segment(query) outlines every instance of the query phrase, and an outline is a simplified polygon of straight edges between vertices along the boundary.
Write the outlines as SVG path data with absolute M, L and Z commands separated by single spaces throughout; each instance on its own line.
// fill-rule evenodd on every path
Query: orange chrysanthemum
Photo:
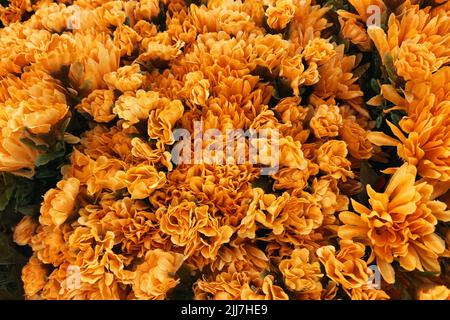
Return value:
M 369 185 L 367 189 L 369 196 L 370 209 L 352 200 L 353 208 L 358 214 L 347 212 L 341 213 L 339 216 L 344 225 L 339 228 L 339 236 L 344 239 L 358 238 L 364 240 L 372 249 L 372 256 L 377 259 L 377 264 L 384 279 L 389 283 L 394 283 L 394 270 L 391 264 L 394 260 L 398 260 L 401 266 L 407 270 L 415 270 L 439 272 L 440 268 L 438 257 L 444 252 L 445 246 L 444 242 L 435 232 L 435 226 L 439 220 L 450 221 L 450 211 L 446 210 L 446 205 L 441 202 L 431 199 L 432 187 L 423 182 L 416 182 L 416 168 L 411 165 L 405 164 L 396 171 L 389 182 L 384 193 L 377 193 Z

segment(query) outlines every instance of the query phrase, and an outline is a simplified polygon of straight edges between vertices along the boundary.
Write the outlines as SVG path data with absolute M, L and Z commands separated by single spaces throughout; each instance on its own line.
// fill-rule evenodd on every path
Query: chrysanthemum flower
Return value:
M 48 272 L 43 263 L 39 261 L 39 259 L 34 256 L 30 258 L 27 264 L 22 270 L 22 280 L 24 284 L 24 289 L 26 297 L 30 298 L 37 294 L 42 290 L 46 283 L 46 278 Z
M 160 221 L 161 231 L 170 236 L 173 243 L 184 248 L 184 256 L 189 257 L 195 254 L 200 255 L 208 259 L 213 259 L 217 253 L 221 245 L 228 242 L 234 230 L 229 225 L 220 226 L 218 220 L 210 215 L 208 206 L 196 206 L 195 203 L 184 200 L 180 203 L 176 205 L 172 205 L 166 210 L 161 209 L 156 213 Z
M 366 261 L 363 260 L 365 246 L 360 243 L 355 243 L 350 240 L 340 240 L 340 250 L 336 253 L 336 248 L 332 246 L 328 246 L 322 247 L 317 250 L 317 255 L 324 266 L 327 276 L 347 289 L 361 288 L 367 284 L 371 271 L 368 267 Z
M 156 102 L 153 108 L 150 112 L 148 120 L 148 135 L 153 139 L 159 139 L 162 143 L 167 144 L 174 144 L 174 137 L 172 131 L 174 127 L 176 122 L 183 116 L 184 108 L 180 100 L 175 100 L 171 101 L 164 98 Z
M 159 249 L 155 249 L 147 252 L 144 262 L 138 265 L 135 272 L 135 276 L 132 283 L 134 296 L 139 299 L 162 299 L 166 297 L 167 292 L 176 286 L 180 281 L 174 277 L 175 273 L 180 267 L 183 262 L 183 255 L 171 252 L 165 252 Z
M 423 117 L 420 122 L 416 124 L 416 128 L 406 136 L 402 131 L 390 122 L 388 124 L 398 140 L 388 136 L 380 132 L 373 132 L 369 133 L 368 138 L 374 144 L 380 146 L 396 146 L 400 157 L 410 164 L 416 166 L 420 174 L 426 178 L 444 181 L 448 181 L 450 178 L 449 154 L 450 150 L 450 135 L 449 126 L 447 123 L 449 118 L 444 114 L 434 117 L 422 112 Z
M 339 23 L 340 21 L 342 35 L 356 45 L 363 51 L 369 51 L 373 49 L 373 44 L 371 40 L 368 35 L 364 25 L 355 18 L 351 17 L 342 16 L 342 12 L 339 17 Z
M 308 42 L 304 49 L 302 53 L 305 60 L 309 63 L 317 63 L 319 66 L 329 61 L 332 57 L 336 55 L 336 52 L 333 45 L 325 39 L 321 38 L 314 38 Z
M 184 88 L 186 91 L 186 95 L 188 99 L 190 99 L 191 103 L 198 105 L 205 105 L 209 95 L 210 84 L 208 80 L 203 78 L 203 75 L 201 71 L 196 72 L 187 73 Z
M 154 107 L 154 102 L 158 100 L 159 96 L 157 92 L 150 91 L 146 92 L 143 89 L 136 91 L 136 93 L 128 92 L 119 97 L 113 109 L 113 112 L 126 121 L 123 125 L 126 128 L 132 125 L 137 123 L 142 120 L 148 120 L 150 110 Z
M 417 298 L 420 300 L 450 300 L 450 289 L 443 285 L 428 285 L 430 286 L 425 286 L 419 289 L 417 293 Z
M 280 30 L 285 28 L 294 16 L 295 10 L 295 6 L 292 0 L 280 0 L 275 2 L 275 6 L 269 6 L 266 11 L 265 15 L 267 16 L 267 24 L 271 29 Z
M 11 172 L 17 175 L 29 177 L 34 176 L 34 162 L 39 153 L 38 150 L 33 149 L 26 145 L 20 140 L 22 135 L 18 132 L 4 136 L 0 136 L 0 170 L 6 172 Z
M 437 71 L 438 68 L 448 62 L 450 58 L 450 52 L 448 49 L 448 43 L 450 39 L 446 34 L 442 34 L 440 30 L 445 30 L 449 28 L 449 24 L 448 15 L 443 8 L 438 9 L 430 12 L 429 7 L 425 10 L 421 10 L 418 5 L 410 6 L 406 6 L 403 10 L 402 14 L 399 19 L 392 13 L 389 19 L 387 35 L 379 26 L 372 25 L 368 29 L 368 34 L 374 42 L 381 57 L 384 64 L 390 59 L 393 62 L 398 74 L 406 80 L 428 80 L 433 72 Z
M 30 216 L 26 216 L 21 219 L 21 220 L 17 225 L 14 230 L 13 238 L 14 242 L 21 246 L 29 244 L 31 244 L 31 239 L 35 232 L 38 226 L 37 220 Z
M 384 193 L 375 192 L 371 186 L 367 187 L 371 209 L 370 209 L 352 200 L 353 208 L 358 214 L 348 212 L 340 213 L 339 218 L 345 224 L 339 228 L 339 236 L 344 239 L 358 238 L 364 240 L 372 249 L 372 257 L 376 258 L 377 264 L 384 279 L 389 283 L 395 283 L 394 270 L 391 264 L 394 260 L 398 261 L 403 268 L 410 271 L 414 270 L 440 272 L 440 267 L 438 259 L 445 249 L 445 243 L 435 232 L 435 226 L 439 220 L 450 221 L 450 211 L 446 210 L 446 205 L 441 202 L 431 199 L 432 187 L 423 182 L 416 182 L 416 168 L 411 165 L 405 164 L 397 170 L 390 180 Z
M 349 119 L 345 119 L 343 123 L 339 130 L 339 134 L 344 141 L 346 142 L 348 150 L 351 155 L 357 159 L 369 159 L 372 157 L 374 148 L 368 138 L 368 132 L 361 127 L 357 122 Z
M 379 290 L 370 288 L 355 288 L 351 290 L 350 297 L 353 300 L 386 300 L 390 298 L 383 290 Z
M 317 151 L 317 158 L 321 171 L 331 175 L 334 179 L 341 179 L 345 182 L 348 177 L 353 179 L 354 173 L 350 169 L 351 162 L 347 159 L 346 159 L 348 151 L 347 150 L 347 146 L 345 142 L 336 140 L 330 140 L 322 145 Z
M 39 220 L 42 225 L 52 225 L 59 226 L 65 222 L 70 216 L 75 206 L 75 201 L 79 191 L 80 181 L 75 178 L 68 178 L 70 179 L 58 181 L 57 189 L 52 189 L 47 192 L 44 197 L 44 201 L 41 207 L 41 215 Z
M 216 279 L 211 281 L 201 280 L 197 281 L 194 286 L 194 290 L 197 298 L 205 299 L 208 298 L 217 299 L 240 300 L 287 300 L 288 297 L 281 287 L 273 284 L 273 276 L 268 276 L 263 279 L 256 271 L 248 271 L 239 273 L 235 272 L 223 273 L 217 275 Z
M 417 298 L 449 298 L 445 275 L 430 277 L 415 271 L 439 273 L 441 258 L 450 257 L 448 227 L 440 222 L 449 222 L 449 155 L 450 39 L 450 3 L 437 0 L 418 5 L 420 1 L 349 0 L 336 14 L 322 1 L 303 0 L 189 1 L 180 0 L 92 1 L 40 1 L 18 0 L 0 8 L 0 18 L 7 27 L 0 29 L 0 162 L 0 171 L 9 173 L 0 187 L 9 186 L 11 174 L 26 177 L 13 179 L 37 187 L 52 165 L 64 161 L 59 182 L 54 174 L 49 181 L 56 185 L 45 193 L 38 217 L 25 217 L 12 231 L 17 244 L 31 246 L 32 254 L 22 273 L 26 299 L 166 299 L 179 290 L 190 290 L 196 299 L 340 299 L 342 293 L 355 300 L 386 299 L 411 276 L 426 282 L 417 284 Z M 208 129 L 216 129 L 225 136 L 231 129 L 245 133 L 270 129 L 270 144 L 262 136 L 243 142 L 234 136 L 232 154 L 222 150 L 207 153 L 217 140 L 204 137 Z M 202 121 L 203 142 L 185 139 L 186 152 L 194 162 L 174 163 L 172 157 L 179 128 L 194 134 L 196 121 Z M 407 162 L 399 168 L 389 168 L 382 173 L 394 174 L 385 189 L 365 165 L 368 159 L 378 175 L 376 160 L 388 163 L 388 150 L 380 146 L 397 146 L 395 156 Z M 64 143 L 65 156 L 43 165 L 45 145 L 50 151 Z M 377 290 L 367 282 L 374 275 L 368 264 L 375 260 L 385 280 Z M 10 196 L 8 188 L 0 200 L 10 199 L 7 209 L 21 206 L 22 188 Z M 365 201 L 364 184 L 369 182 L 367 207 L 349 199 L 350 195 Z M 404 268 L 406 274 L 393 288 L 394 269 Z M 383 135 L 384 118 L 395 120 L 396 125 Z M 182 273 L 189 269 L 196 278 L 191 288 Z M 384 67 L 372 56 L 374 42 Z M 279 167 L 266 177 L 261 168 Z M 331 28 L 332 20 L 341 22 L 341 29 Z M 368 91 L 379 94 L 365 102 Z M 389 23 L 385 25 L 387 7 L 391 12 Z M 249 151 L 259 144 L 258 156 Z M 199 163 L 197 147 L 204 155 Z M 366 25 L 375 23 L 380 18 L 380 27 Z M 396 121 L 401 111 L 406 116 Z
M 320 105 L 316 110 L 314 115 L 310 121 L 310 125 L 313 130 L 316 137 L 320 139 L 327 137 L 334 137 L 338 135 L 340 128 L 342 124 L 342 117 L 339 112 L 339 108 L 336 106 Z
M 313 291 L 321 291 L 322 287 L 320 283 L 320 278 L 323 276 L 320 272 L 320 267 L 319 262 L 310 262 L 308 249 L 297 249 L 292 252 L 291 258 L 283 260 L 279 263 L 279 268 L 285 278 L 285 282 L 288 287 L 289 288 L 294 291 L 305 293 Z
M 139 165 L 131 168 L 127 170 L 126 177 L 128 191 L 130 192 L 132 199 L 143 199 L 147 197 L 155 190 L 162 187 L 166 181 L 165 176 L 163 172 L 158 172 L 153 166 L 147 165 Z
M 111 112 L 114 105 L 114 92 L 111 90 L 93 90 L 87 97 L 83 99 L 79 105 L 77 105 L 77 109 L 88 114 L 93 117 L 94 120 L 98 122 L 109 122 L 117 116 Z
M 138 47 L 138 43 L 143 39 L 135 30 L 137 28 L 133 29 L 126 25 L 120 24 L 114 32 L 114 44 L 120 51 L 121 56 L 127 55 L 131 55 Z
M 79 48 L 80 52 L 71 65 L 69 71 L 69 79 L 73 87 L 77 90 L 88 93 L 96 89 L 104 89 L 106 85 L 103 79 L 104 75 L 117 70 L 119 66 L 120 53 L 118 48 L 114 44 L 111 38 L 108 37 L 104 34 L 100 34 L 96 36 L 87 35 L 76 37 L 76 44 Z M 83 47 L 86 43 L 90 44 L 86 47 Z
M 144 76 L 140 72 L 140 68 L 138 64 L 132 64 L 132 65 L 119 68 L 118 70 L 104 75 L 104 79 L 106 83 L 111 89 L 115 89 L 119 90 L 123 92 L 132 91 L 136 91 L 141 87 L 143 80 Z

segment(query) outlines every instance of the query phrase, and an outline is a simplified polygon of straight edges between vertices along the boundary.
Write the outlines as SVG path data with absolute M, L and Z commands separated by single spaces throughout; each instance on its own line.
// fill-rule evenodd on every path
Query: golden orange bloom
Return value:
M 142 120 L 148 120 L 150 110 L 153 108 L 154 102 L 159 99 L 159 93 L 151 91 L 146 92 L 141 89 L 135 93 L 131 92 L 127 92 L 118 98 L 114 107 L 113 112 L 126 121 L 123 125 L 126 128 L 132 125 L 137 123 Z
M 350 298 L 353 300 L 386 300 L 390 298 L 383 290 L 371 289 L 359 288 L 355 288 L 351 290 Z
M 49 226 L 44 226 L 40 225 L 36 230 L 36 234 L 32 236 L 31 243 L 31 247 L 40 261 L 46 264 L 51 264 L 57 266 L 64 262 L 64 255 L 67 249 L 67 245 L 64 238 L 67 234 L 67 229 L 57 227 L 53 225 Z
M 27 146 L 20 140 L 21 137 L 20 132 L 14 132 L 7 136 L 0 135 L 0 171 L 11 172 L 17 175 L 28 177 L 32 177 L 34 174 L 34 162 L 39 153 L 38 151 Z
M 14 242 L 22 246 L 31 244 L 31 240 L 33 235 L 34 235 L 38 225 L 37 221 L 32 217 L 28 216 L 26 216 L 22 218 L 22 220 L 17 225 L 14 230 L 13 239 L 14 237 Z
M 141 46 L 147 49 L 138 57 L 138 61 L 143 62 L 147 62 L 147 61 L 156 63 L 160 62 L 169 61 L 174 59 L 181 54 L 181 49 L 183 46 L 183 42 L 179 41 L 173 45 L 167 44 L 163 42 L 169 42 L 168 39 L 162 39 L 163 43 L 158 41 L 154 41 L 153 42 L 151 38 L 147 38 L 143 40 Z
M 395 283 L 394 270 L 391 264 L 396 259 L 403 268 L 410 271 L 414 270 L 440 272 L 438 257 L 445 251 L 445 243 L 435 232 L 435 226 L 439 220 L 450 221 L 450 212 L 444 203 L 430 199 L 432 192 L 432 187 L 424 182 L 416 182 L 416 168 L 411 165 L 405 164 L 396 171 L 390 180 L 384 193 L 375 192 L 370 185 L 366 186 L 369 197 L 370 209 L 352 200 L 353 209 L 359 214 L 344 212 L 339 215 L 340 220 L 345 224 L 339 228 L 339 236 L 343 239 L 359 238 L 366 242 L 372 249 L 382 276 L 389 283 Z
M 131 55 L 138 47 L 138 43 L 142 40 L 142 37 L 133 29 L 125 25 L 120 24 L 114 32 L 114 42 L 115 46 L 119 48 L 121 56 L 127 55 Z M 136 25 L 134 27 L 136 30 Z
M 154 0 L 139 0 L 134 12 L 137 20 L 150 20 L 153 18 L 157 17 L 160 11 L 159 2 L 160 1 Z
M 450 289 L 443 285 L 430 285 L 422 287 L 418 290 L 417 294 L 417 298 L 420 300 L 450 300 Z
M 0 212 L 0 233 L 5 231 L 31 257 L 21 272 L 26 299 L 172 299 L 185 292 L 199 299 L 383 300 L 415 293 L 417 299 L 449 299 L 448 278 L 443 267 L 450 255 L 450 190 L 450 2 L 442 0 L 359 0 L 337 1 L 289 0 L 202 1 L 168 0 L 61 0 L 12 0 L 1 8 L 0 49 Z M 377 265 L 384 280 L 377 288 L 369 283 L 374 276 L 372 263 Z M 40 203 L 40 215 L 22 217 L 22 213 Z M 193 137 L 199 121 L 203 130 L 201 143 Z M 181 164 L 174 154 L 191 156 Z M 224 145 L 231 131 L 232 144 Z M 179 137 L 180 130 L 191 135 Z
M 150 113 L 148 123 L 148 133 L 151 138 L 156 139 L 160 139 L 161 142 L 165 144 L 174 144 L 174 139 L 172 130 L 178 120 L 182 117 L 184 110 L 182 103 L 178 100 L 169 101 L 168 99 L 161 99 L 156 105 L 154 109 Z
M 75 45 L 79 48 L 80 52 L 71 65 L 69 71 L 69 78 L 70 82 L 77 91 L 90 93 L 92 90 L 99 89 L 105 89 L 106 85 L 103 79 L 105 75 L 118 69 L 120 57 L 120 51 L 115 46 L 112 40 L 103 33 L 96 36 L 92 35 L 83 35 L 77 34 Z
M 94 90 L 85 98 L 81 102 L 76 108 L 82 112 L 84 112 L 92 116 L 95 121 L 100 122 L 109 122 L 117 116 L 111 112 L 114 105 L 114 92 L 111 90 Z
M 157 27 L 153 24 L 145 20 L 140 20 L 136 22 L 137 23 L 133 26 L 133 30 L 135 30 L 142 39 L 147 38 L 154 37 L 157 33 Z
M 207 259 L 214 259 L 220 247 L 225 243 L 229 242 L 230 238 L 233 233 L 233 229 L 229 225 L 220 226 L 218 220 L 210 215 L 208 206 L 198 206 L 193 202 L 183 201 L 176 205 L 172 205 L 166 210 L 158 210 L 157 215 L 160 220 L 160 227 L 162 232 L 170 236 L 172 242 L 178 246 L 184 247 L 184 255 L 187 257 L 197 254 Z
M 280 165 L 290 168 L 305 169 L 307 165 L 306 159 L 304 159 L 302 150 L 301 145 L 298 141 L 294 141 L 290 136 L 285 138 L 281 138 L 279 142 L 279 151 L 281 155 L 280 160 Z
M 209 95 L 210 84 L 208 80 L 203 78 L 202 72 L 191 72 L 186 75 L 186 79 L 185 86 L 186 94 L 193 104 L 201 105 L 205 105 Z
M 316 110 L 314 115 L 310 121 L 310 125 L 313 130 L 316 137 L 320 139 L 327 137 L 333 137 L 337 136 L 340 128 L 342 124 L 342 117 L 339 112 L 339 108 L 334 105 L 320 105 Z
M 123 92 L 130 91 L 136 91 L 141 87 L 144 77 L 140 72 L 140 68 L 138 64 L 132 64 L 132 65 L 119 68 L 117 71 L 105 74 L 104 79 L 106 83 L 111 89 L 115 89 L 119 90 Z
M 331 219 L 334 221 L 334 213 L 339 211 L 348 210 L 349 201 L 348 197 L 342 194 L 339 187 L 341 182 L 330 177 L 331 176 L 326 176 L 319 179 L 315 178 L 312 185 L 313 196 L 320 205 L 322 212 L 324 216 L 324 221 Z
M 32 133 L 39 134 L 44 134 L 49 132 L 52 126 L 58 123 L 65 117 L 68 112 L 68 105 L 61 103 L 57 103 L 52 106 L 52 108 L 46 108 L 40 104 L 29 100 L 23 102 L 19 104 L 19 109 L 22 114 L 23 118 L 24 127 L 27 127 Z
M 184 259 L 182 254 L 171 252 L 165 252 L 159 249 L 148 251 L 145 257 L 145 261 L 137 266 L 134 279 L 132 280 L 133 292 L 137 299 L 153 300 L 156 299 L 164 299 L 168 291 L 174 288 L 179 282 L 179 280 L 175 278 L 175 274 L 182 264 Z
M 343 141 L 334 140 L 330 140 L 322 145 L 317 151 L 317 159 L 321 170 L 328 174 L 332 177 L 336 179 L 341 179 L 344 181 L 346 181 L 348 177 L 353 179 L 354 175 L 350 169 L 351 162 L 346 158 L 348 152 L 346 143 Z
M 294 249 L 290 258 L 282 260 L 279 265 L 279 268 L 284 277 L 284 280 L 288 288 L 294 291 L 305 293 L 313 291 L 321 291 L 322 287 L 320 283 L 320 278 L 323 276 L 320 272 L 320 267 L 319 262 L 309 262 L 309 251 L 306 249 Z
M 319 66 L 327 62 L 336 55 L 333 44 L 325 39 L 321 38 L 315 38 L 310 40 L 302 52 L 303 56 L 308 63 L 317 63 Z
M 41 207 L 39 220 L 42 225 L 52 225 L 59 226 L 67 220 L 71 215 L 75 207 L 75 201 L 79 191 L 80 181 L 75 178 L 69 178 L 66 180 L 61 180 L 57 185 L 57 189 L 52 189 L 47 192 L 44 197 L 44 201 Z
M 373 44 L 366 31 L 367 26 L 379 23 L 381 25 L 384 21 L 384 14 L 386 11 L 386 3 L 380 0 L 364 0 L 360 1 L 356 0 L 349 0 L 350 4 L 354 7 L 356 12 L 352 13 L 344 10 L 338 10 L 339 19 L 342 35 L 356 45 L 363 51 L 367 51 L 372 50 Z
M 149 196 L 154 191 L 160 188 L 164 185 L 166 181 L 165 174 L 162 172 L 158 172 L 153 166 L 147 165 L 138 165 L 127 170 L 126 175 L 127 186 L 128 190 L 131 195 L 132 199 L 143 199 Z
M 288 79 L 291 87 L 295 96 L 299 96 L 299 86 L 304 85 L 311 86 L 319 82 L 320 78 L 317 64 L 314 62 L 310 63 L 306 70 L 302 62 L 303 56 L 300 54 L 295 55 L 295 56 L 283 59 L 281 62 L 281 66 L 279 75 L 284 77 Z
M 384 2 L 381 0 L 349 0 L 348 2 L 353 6 L 357 14 L 352 14 L 348 12 L 342 10 L 341 9 L 339 13 L 346 17 L 350 16 L 355 17 L 360 20 L 364 22 L 367 22 L 368 18 L 374 14 L 373 10 L 369 10 L 371 6 L 374 6 L 380 9 L 380 14 L 381 14 L 386 10 L 386 6 Z
M 267 18 L 267 24 L 271 29 L 280 30 L 285 28 L 294 16 L 295 10 L 295 6 L 292 0 L 280 0 L 276 2 L 275 6 L 269 6 L 267 9 L 265 14 Z
M 310 161 L 307 161 L 308 164 L 306 169 L 288 168 L 282 168 L 271 177 L 275 180 L 274 189 L 301 189 L 305 188 L 307 184 L 307 180 L 312 176 L 318 174 L 318 166 L 314 163 Z
M 324 266 L 328 277 L 342 286 L 347 289 L 361 288 L 367 284 L 371 271 L 368 267 L 366 262 L 362 258 L 365 253 L 365 246 L 360 243 L 355 243 L 350 240 L 340 240 L 340 249 L 337 253 L 335 247 L 331 246 L 320 247 L 317 251 L 317 255 Z
M 398 75 L 403 77 L 406 80 L 418 79 L 425 80 L 430 78 L 432 73 L 433 73 L 439 69 L 440 65 L 435 56 L 428 48 L 426 44 L 418 44 L 411 42 L 405 42 L 400 48 L 398 54 L 398 60 L 394 63 Z
M 270 275 L 264 278 L 262 284 L 262 288 L 261 286 L 260 292 L 255 293 L 253 289 L 249 286 L 244 287 L 244 289 L 241 295 L 241 300 L 288 300 L 289 298 L 288 296 L 280 286 L 274 284 L 274 277 Z
M 168 32 L 175 42 L 181 41 L 187 44 L 192 44 L 195 40 L 197 35 L 197 31 L 190 19 L 186 19 L 187 12 L 183 10 L 184 11 L 177 12 L 177 14 L 170 18 L 169 23 L 168 22 L 169 27 Z
M 396 146 L 399 156 L 410 164 L 416 166 L 422 176 L 427 178 L 445 181 L 450 181 L 450 175 L 449 158 L 447 155 L 450 149 L 450 132 L 448 124 L 449 118 L 444 113 L 434 117 L 425 111 L 422 114 L 424 119 L 417 124 L 413 131 L 406 136 L 402 131 L 390 122 L 387 123 L 398 139 L 397 140 L 381 132 L 373 132 L 369 133 L 368 138 L 373 144 L 380 146 Z
M 236 300 L 240 299 L 244 288 L 252 284 L 259 284 L 260 280 L 257 272 L 246 271 L 248 272 L 230 272 L 226 273 L 224 272 L 217 275 L 212 281 L 208 281 L 205 279 L 199 279 L 194 285 L 194 291 L 197 299 L 206 299 L 208 298 L 216 300 L 224 299 L 231 300 Z
M 287 300 L 288 297 L 281 287 L 274 285 L 272 276 L 261 277 L 259 273 L 252 270 L 241 272 L 237 272 L 219 273 L 213 281 L 201 280 L 197 281 L 194 286 L 194 290 L 196 298 L 205 299 L 210 298 L 215 300 L 217 299 L 240 300 Z
M 368 132 L 361 127 L 357 122 L 349 119 L 343 121 L 341 128 L 340 126 L 339 134 L 344 141 L 346 142 L 348 150 L 351 155 L 357 159 L 370 159 L 372 156 L 374 148 L 368 138 Z
M 24 289 L 26 298 L 31 298 L 42 290 L 47 280 L 47 270 L 43 264 L 34 256 L 30 258 L 27 264 L 22 270 L 22 280 L 24 284 Z
M 280 206 L 282 209 L 282 216 L 286 217 L 286 221 L 284 223 L 284 229 L 291 230 L 298 234 L 305 235 L 311 234 L 312 230 L 319 228 L 318 227 L 322 224 L 324 217 L 319 204 L 313 196 L 308 193 L 304 192 L 294 197 L 292 197 Z M 273 213 L 272 206 L 267 209 L 269 213 Z
M 434 12 L 430 12 L 430 10 L 421 10 L 417 4 L 413 6 L 406 6 L 402 9 L 402 13 L 399 18 L 392 13 L 388 22 L 388 30 L 387 34 L 378 26 L 371 25 L 368 29 L 368 34 L 375 44 L 380 55 L 384 63 L 390 58 L 393 62 L 398 74 L 406 80 L 428 80 L 432 73 L 450 60 L 450 52 L 446 48 L 450 40 L 440 33 L 439 29 L 448 25 L 448 20 L 445 12 L 445 8 L 441 8 Z M 418 37 L 423 31 L 427 36 L 425 37 Z M 421 23 L 415 23 L 417 17 L 420 17 Z
M 341 31 L 343 36 L 348 39 L 362 50 L 365 51 L 369 51 L 373 49 L 373 44 L 367 33 L 367 32 L 363 24 L 353 17 L 348 18 L 340 15 L 339 18 L 339 22 L 341 26 Z

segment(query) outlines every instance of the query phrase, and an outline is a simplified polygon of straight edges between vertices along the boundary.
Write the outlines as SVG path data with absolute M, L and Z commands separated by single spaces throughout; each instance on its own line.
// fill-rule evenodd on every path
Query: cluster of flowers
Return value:
M 73 147 L 68 164 L 61 168 L 62 180 L 45 194 L 38 217 L 25 216 L 14 230 L 15 243 L 32 247 L 33 254 L 21 273 L 27 299 L 168 299 L 178 288 L 187 287 L 195 299 L 336 299 L 389 299 L 389 286 L 395 283 L 394 269 L 440 273 L 440 261 L 449 257 L 450 228 L 444 240 L 437 231 L 438 221 L 450 221 L 448 189 L 450 185 L 450 67 L 444 66 L 450 62 L 450 3 L 435 0 L 435 6 L 424 8 L 407 0 L 390 15 L 387 32 L 377 26 L 366 27 L 368 6 L 377 5 L 384 13 L 388 7 L 380 0 L 350 0 L 352 11 L 337 10 L 342 35 L 363 52 L 377 49 L 385 65 L 392 64 L 398 76 L 406 81 L 405 86 L 383 85 L 380 94 L 368 102 L 358 82 L 364 70 L 361 54 L 346 54 L 346 45 L 336 43 L 330 35 L 330 6 L 311 0 L 211 0 L 206 3 L 179 0 L 87 1 L 16 0 L 0 10 L 1 18 L 6 27 L 0 30 L 0 171 L 33 178 L 36 160 L 44 151 L 29 144 L 46 145 L 63 121 L 80 113 L 90 128 L 79 137 L 64 135 Z M 204 130 L 211 129 L 274 129 L 279 131 L 280 169 L 268 177 L 261 177 L 261 163 L 227 164 L 207 163 L 174 165 L 170 154 L 176 140 L 172 131 L 179 127 L 193 132 L 193 121 L 202 121 Z M 360 179 L 361 167 L 371 161 L 387 162 L 386 146 L 395 146 L 404 165 L 384 171 L 392 176 L 384 191 L 367 186 L 369 208 L 349 198 L 367 190 Z M 377 132 L 366 103 L 376 107 L 387 100 L 395 104 L 392 110 L 404 110 L 407 115 L 396 125 L 390 124 L 393 135 Z M 417 298 L 449 298 L 450 291 L 444 284 L 431 282 L 418 288 Z M 369 285 L 374 273 L 371 264 L 377 265 L 384 280 L 384 290 Z M 68 282 L 74 265 L 79 272 L 77 286 Z M 202 141 L 202 149 L 208 149 L 212 141 Z

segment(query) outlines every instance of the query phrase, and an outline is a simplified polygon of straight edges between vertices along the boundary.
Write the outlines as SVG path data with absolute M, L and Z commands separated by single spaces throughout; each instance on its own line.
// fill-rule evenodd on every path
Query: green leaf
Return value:
M 384 61 L 385 59 L 385 64 L 387 68 L 393 68 L 393 66 L 394 66 L 392 57 L 390 53 L 386 53 L 385 57 Z
M 34 193 L 33 186 L 34 186 L 33 181 L 28 180 L 24 179 L 19 179 L 17 182 L 17 189 L 15 193 L 15 197 L 16 207 L 19 205 L 26 205 L 30 204 L 31 201 Z
M 20 138 L 21 142 L 30 147 L 39 151 L 48 151 L 48 146 L 47 146 L 43 144 L 41 145 L 37 144 L 32 140 L 28 138 Z
M 11 241 L 11 234 L 0 233 L 0 299 L 21 299 L 23 296 L 23 285 L 21 282 L 21 271 L 26 262 L 26 260 L 24 256 L 16 250 Z
M 381 89 L 379 84 L 377 80 L 373 78 L 372 77 L 370 84 L 371 87 L 373 91 L 377 93 L 377 94 L 380 93 Z
M 42 154 L 37 157 L 35 161 L 35 164 L 37 167 L 45 165 L 49 163 L 50 161 L 63 157 L 65 153 L 64 150 L 57 150 L 49 153 L 43 154 Z
M 376 119 L 376 127 L 378 130 L 381 126 L 383 122 L 383 117 L 381 113 Z
M 42 179 L 56 177 L 58 174 L 59 176 L 59 171 L 54 169 L 55 168 L 43 168 L 38 170 L 37 169 L 35 176 L 36 179 Z
M 130 27 L 131 25 L 131 20 L 130 16 L 127 16 L 125 20 L 124 24 Z
M 390 81 L 394 84 L 396 83 L 398 79 L 394 65 L 392 57 L 390 53 L 387 53 L 385 56 L 385 68 Z
M 393 123 L 397 126 L 402 117 L 398 114 L 394 112 L 390 114 L 390 117 Z
M 40 206 L 40 204 L 33 204 L 29 205 L 23 206 L 18 206 L 17 209 L 18 212 L 26 216 L 35 216 L 39 214 Z
M 331 6 L 333 11 L 341 10 L 342 9 L 348 11 L 350 11 L 350 9 L 349 5 L 342 0 L 327 0 L 325 3 L 326 5 Z
M 69 124 L 71 120 L 71 117 L 69 117 L 65 119 L 61 124 L 61 134 L 63 135 L 66 131 Z
M 1 211 L 5 210 L 10 201 L 11 198 L 16 188 L 16 185 L 12 185 L 12 186 L 7 187 L 2 193 L 0 196 L 0 211 Z
M 5 234 L 4 233 L 0 233 L 0 265 L 6 265 L 15 264 L 17 261 L 17 254 L 15 249 L 11 246 L 9 237 Z

